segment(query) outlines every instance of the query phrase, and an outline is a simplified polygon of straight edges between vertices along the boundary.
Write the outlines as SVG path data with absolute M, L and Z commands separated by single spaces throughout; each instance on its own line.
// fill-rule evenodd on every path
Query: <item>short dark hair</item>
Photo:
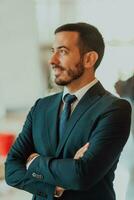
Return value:
M 90 51 L 96 51 L 98 54 L 98 59 L 95 64 L 94 69 L 95 70 L 96 70 L 100 63 L 103 57 L 104 53 L 105 46 L 103 38 L 101 34 L 96 27 L 87 23 L 83 23 L 82 22 L 78 23 L 72 23 L 63 25 L 59 27 L 55 30 L 55 34 L 59 32 L 65 31 L 69 31 L 78 32 L 79 34 L 79 44 L 80 52 L 81 54 L 86 53 Z

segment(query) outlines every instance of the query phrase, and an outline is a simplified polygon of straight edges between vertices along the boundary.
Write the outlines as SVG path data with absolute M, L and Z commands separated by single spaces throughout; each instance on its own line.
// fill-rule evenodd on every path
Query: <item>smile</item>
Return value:
M 59 68 L 54 68 L 54 72 L 56 76 L 59 75 L 60 75 L 63 70 L 62 70 Z

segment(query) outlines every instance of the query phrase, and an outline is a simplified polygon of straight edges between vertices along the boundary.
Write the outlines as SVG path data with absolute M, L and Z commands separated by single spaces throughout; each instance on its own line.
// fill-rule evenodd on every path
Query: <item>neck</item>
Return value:
M 90 77 L 92 78 L 88 78 L 86 81 L 86 79 L 82 80 L 74 80 L 73 82 L 66 86 L 68 88 L 69 92 L 73 93 L 77 91 L 85 86 L 90 83 L 96 78 L 94 77 Z

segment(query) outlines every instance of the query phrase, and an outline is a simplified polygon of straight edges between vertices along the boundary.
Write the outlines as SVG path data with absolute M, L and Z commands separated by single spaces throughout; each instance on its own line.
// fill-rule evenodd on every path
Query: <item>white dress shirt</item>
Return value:
M 95 85 L 98 81 L 96 78 L 94 80 L 80 89 L 73 93 L 70 93 L 67 87 L 64 87 L 64 88 L 62 99 L 64 104 L 64 99 L 63 99 L 65 95 L 69 93 L 69 94 L 74 95 L 78 98 L 77 99 L 74 103 L 71 104 L 71 113 L 72 113 L 77 105 L 81 99 L 89 89 Z

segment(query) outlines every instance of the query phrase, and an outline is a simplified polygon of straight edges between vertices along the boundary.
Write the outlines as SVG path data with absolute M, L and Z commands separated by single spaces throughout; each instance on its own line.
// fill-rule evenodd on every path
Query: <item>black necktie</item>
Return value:
M 66 125 L 71 113 L 71 104 L 77 99 L 75 95 L 66 94 L 64 97 L 64 103 L 65 101 L 64 106 L 64 108 L 62 112 L 60 117 L 59 132 L 60 139 L 64 136 L 65 128 L 66 130 Z

